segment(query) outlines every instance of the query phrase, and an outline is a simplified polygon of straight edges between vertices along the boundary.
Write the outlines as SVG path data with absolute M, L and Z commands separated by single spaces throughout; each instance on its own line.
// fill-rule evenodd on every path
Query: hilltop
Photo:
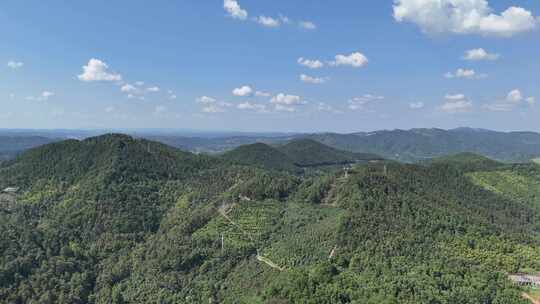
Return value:
M 275 148 L 263 143 L 257 143 L 255 144 L 241 146 L 231 151 L 225 153 L 222 157 L 232 162 L 245 165 L 250 165 L 260 167 L 269 170 L 273 170 L 293 172 L 298 172 L 300 169 L 288 155 Z
M 12 196 L 8 208 L 0 208 L 0 302 L 13 303 L 204 303 L 332 303 L 493 303 L 524 304 L 520 289 L 509 282 L 505 273 L 540 270 L 540 167 L 534 164 L 509 165 L 494 163 L 474 154 L 462 154 L 420 165 L 359 162 L 349 170 L 324 171 L 307 176 L 290 175 L 288 170 L 266 169 L 258 162 L 273 164 L 284 155 L 306 166 L 319 161 L 349 161 L 351 155 L 310 141 L 292 141 L 286 149 L 259 144 L 240 148 L 238 161 L 247 160 L 242 166 L 221 157 L 197 155 L 153 142 L 115 134 L 80 141 L 70 140 L 32 149 L 0 167 L 0 187 L 17 186 L 22 189 Z M 476 165 L 488 162 L 489 168 Z

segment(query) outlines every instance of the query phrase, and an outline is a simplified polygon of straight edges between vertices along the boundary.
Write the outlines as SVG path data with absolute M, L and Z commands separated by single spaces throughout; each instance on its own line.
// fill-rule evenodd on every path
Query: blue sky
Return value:
M 434 0 L 365 1 L 343 0 L 336 3 L 319 0 L 310 1 L 210 0 L 145 1 L 141 0 L 119 1 L 36 1 L 4 0 L 0 6 L 0 35 L 3 41 L 0 50 L 0 128 L 159 128 L 250 131 L 335 131 L 342 132 L 400 128 L 429 127 L 451 128 L 465 126 L 507 130 L 539 130 L 540 68 L 540 1 Z

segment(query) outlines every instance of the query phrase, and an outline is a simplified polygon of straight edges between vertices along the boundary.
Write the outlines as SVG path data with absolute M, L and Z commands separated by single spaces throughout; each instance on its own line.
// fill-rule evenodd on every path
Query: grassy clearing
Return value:
M 540 164 L 540 158 L 536 158 L 532 160 L 534 163 Z

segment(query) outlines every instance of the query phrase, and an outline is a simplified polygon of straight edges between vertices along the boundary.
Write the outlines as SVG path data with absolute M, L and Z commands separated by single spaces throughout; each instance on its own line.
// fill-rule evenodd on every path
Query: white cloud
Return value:
M 203 96 L 196 99 L 197 103 L 206 104 L 212 104 L 217 102 L 218 101 L 214 98 L 206 96 Z
M 210 104 L 210 105 L 203 107 L 202 112 L 207 113 L 221 113 L 226 111 L 221 107 L 217 105 L 213 104 Z
M 123 77 L 119 74 L 112 73 L 108 71 L 109 67 L 106 63 L 98 59 L 93 58 L 89 60 L 87 65 L 83 67 L 83 74 L 78 75 L 78 79 L 82 81 L 88 82 L 95 81 L 121 81 Z
M 484 109 L 485 108 L 491 111 L 502 112 L 506 112 L 511 111 L 517 107 L 521 107 L 525 102 L 525 105 L 533 106 L 535 103 L 535 98 L 531 96 L 532 97 L 525 97 L 519 89 L 514 89 L 507 94 L 505 98 L 501 99 L 494 103 L 484 105 Z
M 109 106 L 107 107 L 103 110 L 107 113 L 111 113 L 115 111 L 115 107 L 113 106 Z
M 281 104 L 277 104 L 275 105 L 275 109 L 276 111 L 285 112 L 295 112 L 297 111 L 295 107 L 283 105 Z
M 233 95 L 241 97 L 251 96 L 253 93 L 253 89 L 249 86 L 246 85 L 238 88 L 235 88 L 232 92 Z
M 500 58 L 500 54 L 492 53 L 487 52 L 487 51 L 482 48 L 477 48 L 479 49 L 475 49 L 467 50 L 463 58 L 464 60 L 473 61 L 483 61 L 481 60 L 488 61 L 494 61 Z
M 476 34 L 508 37 L 518 33 L 529 31 L 536 28 L 538 22 L 537 18 L 533 16 L 531 12 L 519 7 L 510 7 L 499 14 L 494 13 L 487 0 L 395 0 L 393 16 L 397 22 L 411 22 L 419 26 L 421 30 L 428 33 Z
M 362 111 L 366 110 L 368 106 L 372 103 L 377 102 L 384 100 L 384 96 L 381 96 L 369 94 L 365 94 L 365 95 L 359 97 L 355 97 L 351 99 L 348 101 L 349 105 L 348 108 L 352 110 L 358 111 Z
M 130 84 L 125 84 L 121 87 L 121 91 L 125 93 L 131 93 L 129 94 L 137 93 L 138 91 L 138 89 L 132 85 Z
M 466 69 L 458 68 L 455 73 L 449 72 L 444 75 L 448 79 L 459 78 L 473 80 L 475 80 L 487 78 L 487 74 L 479 74 L 475 71 L 471 69 Z
M 136 84 L 134 85 L 141 86 L 142 86 L 146 83 L 142 81 L 138 81 L 134 83 Z
M 250 110 L 255 111 L 261 113 L 267 112 L 267 108 L 266 105 L 253 103 L 249 102 L 243 102 L 245 103 L 238 104 L 237 107 L 238 109 L 243 110 Z
M 302 105 L 306 104 L 307 102 L 303 100 L 300 96 L 280 93 L 272 98 L 270 102 L 277 105 L 283 105 L 287 106 Z
M 171 94 L 170 96 L 169 94 L 169 99 L 172 100 L 176 100 L 177 99 L 177 95 L 173 94 Z
M 324 63 L 319 60 L 312 60 L 301 57 L 297 60 L 298 64 L 302 65 L 311 69 L 318 69 L 324 67 Z
M 445 112 L 450 113 L 462 113 L 471 111 L 473 109 L 473 105 L 472 101 L 468 100 L 465 95 L 461 94 L 457 94 L 453 95 L 445 95 L 445 101 L 440 109 Z
M 265 16 L 260 16 L 255 19 L 254 20 L 261 25 L 265 26 L 266 27 L 270 27 L 275 28 L 281 26 L 281 24 L 280 20 Z
M 315 30 L 317 29 L 317 25 L 314 23 L 310 21 L 300 21 L 299 24 L 300 27 L 307 30 Z
M 18 69 L 23 67 L 24 65 L 24 63 L 23 62 L 19 62 L 11 60 L 7 64 L 8 67 L 12 69 Z
M 256 91 L 255 94 L 255 96 L 260 97 L 270 97 L 271 95 L 272 94 L 267 92 L 261 91 Z
M 506 101 L 510 102 L 511 103 L 518 104 L 523 100 L 523 96 L 520 90 L 516 89 L 514 89 L 507 94 Z
M 156 86 L 152 86 L 154 87 L 150 87 L 146 89 L 146 91 L 151 92 L 159 92 L 160 90 L 160 88 Z
M 237 1 L 233 0 L 224 0 L 224 7 L 225 11 L 229 14 L 230 17 L 241 20 L 246 20 L 248 16 L 248 12 L 240 7 L 239 3 Z
M 225 102 L 219 101 L 214 98 L 206 96 L 203 96 L 196 99 L 196 102 L 201 104 L 204 105 L 202 112 L 207 113 L 218 113 L 225 112 L 225 108 L 230 106 L 231 108 L 232 104 Z
M 409 106 L 410 109 L 421 109 L 425 107 L 425 104 L 422 102 L 412 102 L 414 103 L 410 103 Z
M 46 101 L 55 96 L 55 93 L 53 92 L 47 91 L 43 91 L 40 95 L 36 97 L 34 96 L 30 96 L 26 97 L 27 100 L 32 101 Z
M 327 112 L 337 114 L 341 114 L 344 113 L 340 110 L 336 109 L 332 106 L 326 103 L 322 102 L 320 102 L 317 106 L 317 110 L 320 112 Z
M 280 14 L 279 16 L 279 20 L 280 19 L 282 23 L 287 24 L 291 23 L 291 20 L 286 16 Z
M 329 78 L 324 78 L 314 77 L 303 74 L 300 75 L 300 80 L 305 83 L 314 84 L 321 84 L 325 83 L 328 79 Z
M 342 65 L 351 66 L 357 68 L 359 68 L 365 66 L 369 61 L 367 57 L 363 54 L 359 52 L 355 52 L 349 55 L 336 55 L 335 57 L 335 61 L 330 62 L 331 65 L 336 66 L 344 66 Z

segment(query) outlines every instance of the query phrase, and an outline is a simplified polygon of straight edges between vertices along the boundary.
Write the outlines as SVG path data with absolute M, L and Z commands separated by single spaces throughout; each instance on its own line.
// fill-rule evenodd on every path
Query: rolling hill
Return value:
M 384 168 L 380 163 L 359 163 L 346 173 L 341 170 L 302 176 L 262 168 L 258 165 L 237 165 L 224 158 L 190 154 L 158 143 L 115 134 L 79 141 L 70 140 L 33 149 L 0 166 L 0 189 L 16 186 L 21 188 L 18 193 L 9 194 L 9 203 L 0 195 L 0 301 L 4 303 L 412 303 L 494 303 L 525 304 L 520 289 L 507 280 L 507 272 L 540 272 L 540 167 L 534 164 L 509 165 L 489 161 L 489 168 L 475 166 L 486 159 L 472 154 L 459 155 L 420 165 L 390 163 Z M 285 151 L 297 154 L 302 164 L 311 164 L 313 160 L 345 160 L 347 155 L 311 142 L 291 142 Z M 273 150 L 262 145 L 243 147 L 245 153 L 262 150 L 270 158 L 284 154 L 283 146 Z M 330 158 L 305 157 L 313 146 L 329 153 Z
M 263 143 L 241 146 L 231 151 L 224 153 L 221 157 L 234 163 L 255 166 L 269 170 L 273 170 L 293 172 L 302 172 L 302 168 L 313 167 L 333 166 L 346 164 L 350 164 L 375 160 L 382 160 L 382 158 L 373 154 L 365 154 L 342 151 L 326 146 L 316 141 L 308 139 L 293 140 L 284 145 L 272 146 Z
M 346 134 L 335 134 L 331 133 L 310 135 L 309 138 L 316 140 L 324 144 L 338 149 L 357 152 L 372 153 L 394 160 L 410 162 L 415 162 L 446 155 L 467 152 L 479 154 L 497 160 L 509 162 L 524 162 L 540 155 L 540 134 L 531 132 L 499 132 L 481 129 L 460 128 L 451 130 L 433 129 L 419 129 L 382 131 Z

